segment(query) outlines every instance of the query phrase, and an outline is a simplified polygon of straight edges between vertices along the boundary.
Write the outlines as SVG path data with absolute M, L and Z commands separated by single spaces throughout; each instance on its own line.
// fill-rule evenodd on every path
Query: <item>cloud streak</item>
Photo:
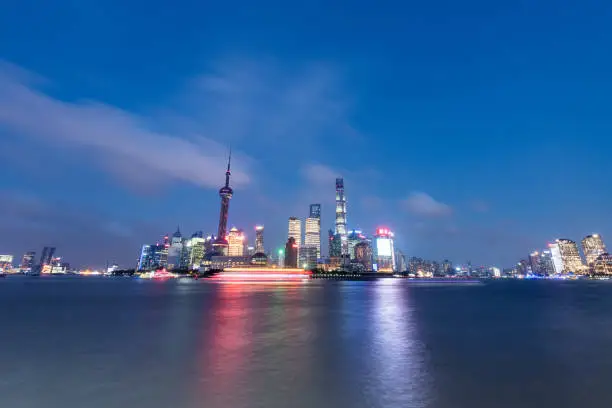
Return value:
M 445 217 L 451 215 L 453 211 L 451 206 L 441 202 L 437 201 L 429 195 L 423 192 L 412 192 L 409 197 L 402 202 L 403 206 L 410 212 L 416 215 L 431 217 Z
M 120 180 L 138 185 L 173 180 L 181 180 L 205 187 L 218 187 L 220 169 L 224 168 L 227 147 L 209 138 L 199 137 L 194 142 L 178 136 L 153 131 L 148 129 L 143 118 L 124 110 L 93 101 L 67 102 L 52 97 L 37 89 L 28 82 L 26 75 L 15 75 L 15 69 L 6 69 L 6 65 L 0 65 L 0 126 L 19 136 L 25 136 L 40 142 L 72 148 L 82 152 L 89 153 L 98 166 L 119 176 Z M 238 168 L 233 174 L 233 182 L 237 185 L 246 184 L 251 179 L 243 169 Z M 241 163 L 250 161 L 246 158 Z

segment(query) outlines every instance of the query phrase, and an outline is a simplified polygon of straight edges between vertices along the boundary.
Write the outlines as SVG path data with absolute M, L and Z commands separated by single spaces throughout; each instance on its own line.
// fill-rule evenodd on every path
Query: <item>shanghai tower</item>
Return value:
M 342 255 L 348 254 L 347 228 L 346 213 L 346 198 L 344 192 L 344 182 L 343 178 L 336 178 L 336 232 L 335 230 L 336 235 L 340 237 L 341 241 Z
M 233 194 L 233 189 L 229 186 L 231 171 L 230 173 L 231 157 L 231 149 L 230 151 L 227 169 L 225 176 L 225 185 L 218 191 L 221 198 L 221 203 L 220 214 L 217 237 L 213 245 L 217 252 L 225 254 L 227 252 L 228 242 L 226 237 L 227 229 L 227 224 L 229 208 L 229 202 Z

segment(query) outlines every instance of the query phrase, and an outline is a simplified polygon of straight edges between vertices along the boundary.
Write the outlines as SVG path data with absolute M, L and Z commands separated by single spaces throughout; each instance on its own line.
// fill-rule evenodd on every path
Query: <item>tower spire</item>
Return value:
M 228 164 L 226 174 L 226 181 L 225 186 L 228 187 L 229 187 L 229 181 L 231 173 L 230 169 L 231 165 L 231 145 L 230 147 L 228 160 Z

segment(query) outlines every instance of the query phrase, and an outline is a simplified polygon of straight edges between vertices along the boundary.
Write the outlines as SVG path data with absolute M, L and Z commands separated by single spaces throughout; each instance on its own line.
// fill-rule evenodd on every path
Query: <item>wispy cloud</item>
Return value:
M 22 75 L 15 75 L 15 70 L 0 66 L 0 125 L 17 135 L 31 138 L 37 141 L 79 150 L 90 154 L 97 165 L 118 175 L 122 181 L 130 181 L 139 185 L 150 182 L 158 183 L 164 179 L 182 180 L 206 187 L 216 187 L 219 183 L 219 170 L 224 167 L 227 147 L 209 138 L 199 137 L 196 142 L 173 134 L 165 134 L 148 129 L 144 119 L 127 111 L 93 101 L 67 102 L 52 97 L 37 89 Z M 249 177 L 243 169 L 238 168 L 234 173 L 234 182 L 239 185 L 249 182 Z
M 444 203 L 437 201 L 429 195 L 423 192 L 412 192 L 409 197 L 402 202 L 403 206 L 409 211 L 414 214 L 429 217 L 444 217 L 452 214 L 452 207 Z

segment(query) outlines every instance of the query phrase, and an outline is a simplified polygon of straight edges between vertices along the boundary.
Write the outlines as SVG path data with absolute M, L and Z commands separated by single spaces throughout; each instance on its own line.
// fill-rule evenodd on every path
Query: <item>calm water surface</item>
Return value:
M 124 278 L 40 278 L 12 277 L 0 280 L 0 407 L 14 408 L 75 407 L 188 407 L 232 408 L 251 407 L 442 407 L 447 408 L 536 407 L 612 407 L 612 282 L 494 282 L 481 285 L 415 286 L 399 280 L 372 282 L 320 282 L 299 286 L 242 286 L 197 282 L 153 282 Z

